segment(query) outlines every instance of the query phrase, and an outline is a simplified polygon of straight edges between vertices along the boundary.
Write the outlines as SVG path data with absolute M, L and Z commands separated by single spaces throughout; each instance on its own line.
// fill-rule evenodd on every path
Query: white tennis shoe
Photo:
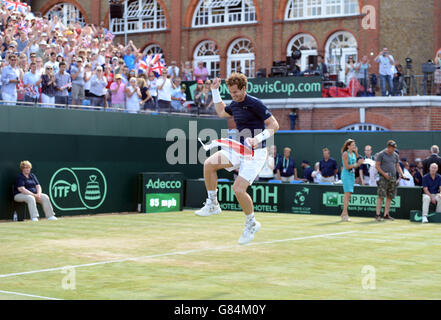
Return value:
M 209 199 L 206 200 L 204 207 L 197 211 L 195 211 L 195 214 L 199 216 L 207 216 L 220 214 L 222 211 L 219 204 L 217 200 L 214 203 Z
M 261 227 L 261 224 L 257 221 L 253 221 L 255 222 L 246 222 L 244 230 L 238 242 L 240 246 L 241 245 L 244 245 L 252 241 L 254 237 L 255 233 L 259 231 Z
M 54 216 L 52 216 L 47 219 L 50 221 L 55 220 L 59 220 Z
M 427 216 L 424 216 L 423 215 L 422 220 L 423 225 L 424 223 L 428 223 L 429 222 Z

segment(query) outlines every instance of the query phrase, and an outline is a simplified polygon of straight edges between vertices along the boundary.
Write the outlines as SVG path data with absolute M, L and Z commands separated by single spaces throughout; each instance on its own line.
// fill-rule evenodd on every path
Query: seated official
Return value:
M 283 182 L 289 182 L 294 180 L 298 180 L 297 171 L 294 159 L 290 156 L 291 152 L 291 148 L 287 147 L 285 148 L 284 149 L 284 155 L 280 161 L 279 162 L 277 168 L 277 179 L 282 181 Z
M 438 165 L 433 162 L 430 166 L 428 174 L 424 175 L 422 182 L 424 195 L 423 193 L 422 218 L 422 223 L 428 223 L 427 217 L 429 209 L 430 203 L 436 204 L 436 212 L 441 212 L 441 175 L 437 173 L 438 171 Z
M 32 165 L 29 161 L 22 161 L 20 164 L 21 173 L 18 175 L 14 189 L 14 200 L 17 202 L 24 202 L 27 204 L 32 221 L 38 221 L 39 214 L 37 209 L 36 202 L 40 203 L 48 220 L 57 220 L 50 201 L 49 197 L 45 194 L 42 193 L 42 189 L 38 180 L 36 176 L 31 173 Z
M 314 178 L 312 177 L 313 169 L 309 164 L 310 163 L 306 160 L 303 160 L 301 164 L 301 165 L 303 169 L 303 176 L 301 180 L 305 182 L 313 183 L 314 182 Z

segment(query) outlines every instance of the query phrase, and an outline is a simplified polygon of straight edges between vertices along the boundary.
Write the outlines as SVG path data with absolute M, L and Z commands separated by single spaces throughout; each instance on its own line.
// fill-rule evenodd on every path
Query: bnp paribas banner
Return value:
M 288 77 L 266 78 L 252 78 L 248 79 L 247 92 L 254 97 L 261 99 L 277 99 L 300 98 L 318 98 L 322 97 L 322 84 L 321 77 L 314 76 L 312 77 Z M 194 100 L 194 92 L 197 86 L 196 82 L 192 81 L 184 82 L 187 87 L 187 100 Z M 219 90 L 223 100 L 230 100 L 232 99 L 228 92 L 228 88 L 224 80 L 223 80 Z

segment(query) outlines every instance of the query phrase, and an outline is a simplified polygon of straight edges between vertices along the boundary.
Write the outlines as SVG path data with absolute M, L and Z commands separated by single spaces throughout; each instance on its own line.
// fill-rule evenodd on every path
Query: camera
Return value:
M 413 62 L 411 58 L 408 57 L 405 59 L 406 63 L 406 68 L 408 69 L 412 69 L 412 62 Z

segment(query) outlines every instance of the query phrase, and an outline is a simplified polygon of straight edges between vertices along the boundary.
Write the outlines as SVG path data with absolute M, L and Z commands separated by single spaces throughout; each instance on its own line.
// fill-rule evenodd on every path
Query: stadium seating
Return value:
M 281 180 L 277 180 L 273 179 L 274 180 L 269 180 L 268 183 L 276 183 L 280 184 L 283 182 Z
M 289 183 L 294 184 L 301 184 L 305 182 L 301 180 L 300 180 L 294 180 Z

